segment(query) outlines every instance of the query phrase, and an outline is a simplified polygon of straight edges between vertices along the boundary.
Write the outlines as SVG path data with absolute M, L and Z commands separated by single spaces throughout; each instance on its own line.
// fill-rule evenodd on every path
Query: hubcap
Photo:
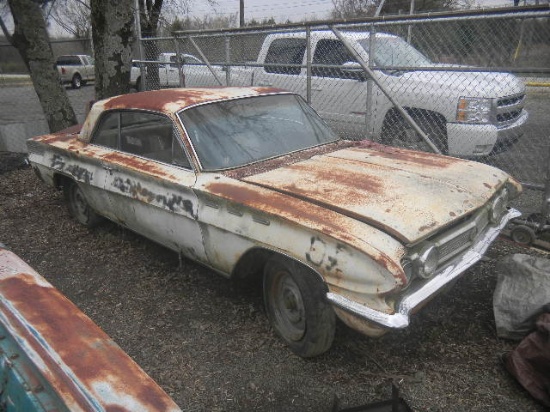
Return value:
M 298 286 L 294 281 L 289 273 L 285 272 L 280 272 L 275 276 L 274 293 L 272 298 L 274 309 L 276 319 L 281 328 L 281 332 L 289 339 L 293 341 L 299 341 L 304 335 L 306 327 L 305 309 L 300 291 Z

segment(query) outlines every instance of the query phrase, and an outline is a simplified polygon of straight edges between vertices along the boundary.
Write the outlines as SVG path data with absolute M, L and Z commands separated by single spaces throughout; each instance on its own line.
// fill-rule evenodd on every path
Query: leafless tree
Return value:
M 56 0 L 52 5 L 49 15 L 53 22 L 54 22 L 77 39 L 88 39 L 91 37 L 90 0 Z
M 94 46 L 95 68 L 95 90 L 97 99 L 102 99 L 116 95 L 128 93 L 130 88 L 129 84 L 132 55 L 132 43 L 134 39 L 134 0 L 90 0 L 91 12 L 92 36 Z
M 9 31 L 4 21 L 0 16 L 0 25 L 6 38 L 19 52 L 28 70 L 46 118 L 50 131 L 55 132 L 77 123 L 77 119 L 66 93 L 60 82 L 59 74 L 56 69 L 42 8 L 48 0 L 7 0 L 14 24 L 13 35 Z

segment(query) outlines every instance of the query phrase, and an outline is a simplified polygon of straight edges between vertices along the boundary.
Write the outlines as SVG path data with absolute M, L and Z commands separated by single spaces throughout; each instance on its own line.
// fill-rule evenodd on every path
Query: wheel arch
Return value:
M 423 109 L 414 107 L 410 107 L 406 106 L 408 107 L 403 107 L 406 112 L 414 119 L 418 118 L 429 117 L 436 118 L 438 122 L 445 124 L 447 123 L 446 117 L 441 113 L 434 110 L 428 109 Z M 386 125 L 390 121 L 395 118 L 402 117 L 400 112 L 394 107 L 392 107 L 385 113 L 383 124 Z
M 64 187 L 69 183 L 76 183 L 76 181 L 72 178 L 64 174 L 60 173 L 55 173 L 53 176 L 53 181 L 54 187 L 58 190 L 63 190 Z
M 243 253 L 232 270 L 231 277 L 239 280 L 246 279 L 261 279 L 264 273 L 265 266 L 270 259 L 277 256 L 287 259 L 306 268 L 314 274 L 322 285 L 324 289 L 328 292 L 328 286 L 323 276 L 315 268 L 296 257 L 282 250 L 271 249 L 263 246 L 255 246 Z

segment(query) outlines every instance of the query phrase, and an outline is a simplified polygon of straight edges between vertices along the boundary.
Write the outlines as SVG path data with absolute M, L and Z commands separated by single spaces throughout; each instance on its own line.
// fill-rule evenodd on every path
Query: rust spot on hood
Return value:
M 413 162 L 420 165 L 437 168 L 444 168 L 459 163 L 467 164 L 468 162 L 460 159 L 419 151 L 397 148 L 366 140 L 363 140 L 356 143 L 355 147 L 372 149 L 373 151 L 369 155 L 392 159 L 396 161 L 400 161 Z

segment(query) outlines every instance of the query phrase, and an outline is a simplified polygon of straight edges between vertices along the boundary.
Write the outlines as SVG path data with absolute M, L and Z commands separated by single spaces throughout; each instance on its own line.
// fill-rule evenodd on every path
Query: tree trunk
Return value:
M 139 10 L 142 38 L 156 38 L 159 19 L 163 4 L 163 0 L 157 0 L 151 1 L 139 0 Z M 147 64 L 147 90 L 153 90 L 160 89 L 159 64 Z M 152 41 L 141 42 L 144 48 L 145 58 L 148 61 L 157 61 L 159 56 L 160 50 L 156 40 L 150 40 Z
M 95 55 L 95 88 L 97 100 L 113 96 L 128 93 L 130 89 L 130 75 L 132 55 L 132 47 L 134 27 L 134 17 L 133 12 L 135 4 L 133 0 L 91 0 L 91 7 L 92 35 Z
M 14 33 L 11 37 L 11 42 L 18 50 L 29 71 L 34 87 L 39 99 L 51 133 L 61 130 L 77 123 L 77 119 L 64 88 L 60 83 L 59 75 L 57 71 L 44 20 L 38 2 L 31 0 L 7 0 L 14 20 Z

